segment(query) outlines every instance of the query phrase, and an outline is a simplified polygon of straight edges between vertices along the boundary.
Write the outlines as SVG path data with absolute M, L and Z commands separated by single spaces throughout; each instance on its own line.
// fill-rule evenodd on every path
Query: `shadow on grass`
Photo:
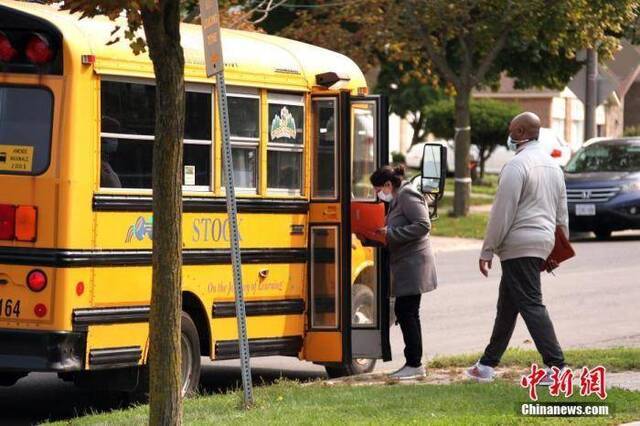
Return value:
M 33 373 L 11 387 L 0 387 L 0 426 L 9 425 L 28 425 L 51 421 L 70 420 L 74 418 L 94 414 L 105 413 L 121 409 L 130 408 L 146 401 L 139 399 L 132 399 L 127 393 L 94 389 L 79 388 L 72 384 L 59 380 L 55 374 L 46 373 Z M 199 394 L 219 394 L 234 391 L 242 387 L 239 367 L 217 365 L 204 362 L 204 357 L 203 362 Z M 326 378 L 325 374 L 318 372 L 291 371 L 267 368 L 253 368 L 252 375 L 254 387 L 273 384 L 281 379 L 286 379 L 305 382 Z
M 228 393 L 226 392 L 237 390 L 242 388 L 242 381 L 239 367 L 214 365 L 209 364 L 202 367 L 199 392 L 205 394 Z M 252 380 L 254 387 L 271 385 L 282 379 L 292 380 L 304 383 L 326 378 L 326 374 L 318 372 L 282 370 L 267 368 L 252 368 Z

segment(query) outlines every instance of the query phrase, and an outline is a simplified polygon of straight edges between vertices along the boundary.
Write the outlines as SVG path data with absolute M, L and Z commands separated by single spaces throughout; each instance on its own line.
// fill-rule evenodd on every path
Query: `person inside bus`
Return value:
M 104 188 L 122 188 L 122 184 L 118 175 L 110 164 L 110 157 L 116 154 L 118 147 L 118 139 L 110 137 L 103 137 L 101 141 L 101 167 L 100 186 Z M 102 121 L 103 131 L 115 129 L 116 134 L 119 131 L 120 125 L 118 121 L 108 116 L 102 116 Z
M 385 238 L 390 257 L 391 281 L 391 295 L 396 297 L 394 311 L 402 332 L 405 345 L 404 353 L 406 360 L 405 366 L 389 375 L 395 379 L 414 379 L 426 376 L 425 368 L 422 363 L 422 335 L 419 309 L 422 294 L 434 290 L 437 286 L 437 279 L 434 256 L 430 245 L 429 234 L 431 227 L 428 209 L 424 198 L 404 177 L 404 167 L 400 165 L 393 167 L 386 165 L 376 170 L 369 178 L 379 199 L 390 204 L 385 222 L 386 226 L 377 231 Z

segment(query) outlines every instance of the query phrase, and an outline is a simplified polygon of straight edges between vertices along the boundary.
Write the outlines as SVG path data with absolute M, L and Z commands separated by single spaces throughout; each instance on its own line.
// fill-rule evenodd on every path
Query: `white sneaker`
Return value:
M 546 368 L 545 371 L 545 376 L 538 383 L 538 385 L 543 386 L 551 386 L 553 383 L 552 374 L 553 376 L 553 369 L 551 368 Z M 559 376 L 557 377 L 560 377 L 566 369 L 566 366 L 559 369 Z
M 488 383 L 493 381 L 496 375 L 493 367 L 488 366 L 481 364 L 479 361 L 475 364 L 469 368 L 465 371 L 466 376 L 481 383 Z
M 424 366 L 415 367 L 411 367 L 406 365 L 400 369 L 390 374 L 389 373 L 389 378 L 393 379 L 402 380 L 406 380 L 417 379 L 426 377 L 426 372 Z

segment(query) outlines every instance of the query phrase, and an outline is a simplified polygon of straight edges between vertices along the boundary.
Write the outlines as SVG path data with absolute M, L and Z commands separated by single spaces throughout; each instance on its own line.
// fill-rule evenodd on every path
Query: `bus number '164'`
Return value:
M 193 231 L 192 238 L 193 242 L 206 241 L 230 241 L 230 227 L 228 219 L 213 218 L 197 218 L 193 220 L 192 227 Z M 239 240 L 242 240 L 241 235 Z M 239 219 L 239 226 L 241 222 Z
M 13 318 L 11 317 L 18 318 L 20 315 L 20 300 L 15 301 L 11 299 L 4 299 L 0 298 L 0 315 L 9 318 Z

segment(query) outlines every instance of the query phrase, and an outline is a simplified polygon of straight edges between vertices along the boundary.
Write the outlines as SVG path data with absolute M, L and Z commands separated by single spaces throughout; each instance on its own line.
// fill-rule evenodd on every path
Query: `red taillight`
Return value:
M 40 270 L 33 270 L 27 274 L 27 285 L 29 289 L 35 292 L 39 292 L 45 289 L 47 285 L 47 278 L 45 273 Z
M 551 153 L 551 157 L 556 158 L 560 158 L 562 155 L 562 151 L 558 149 L 554 149 Z
M 0 240 L 13 240 L 15 233 L 15 206 L 12 205 L 0 204 Z
M 34 242 L 36 239 L 37 225 L 37 208 L 33 206 L 0 204 L 0 240 L 14 240 L 29 242 Z
M 79 297 L 80 296 L 84 293 L 85 289 L 85 286 L 83 282 L 81 281 L 82 282 L 78 282 L 76 286 L 76 293 Z
M 34 33 L 29 40 L 26 46 L 25 53 L 26 57 L 34 64 L 43 64 L 49 62 L 53 57 L 53 51 L 51 48 L 49 43 L 45 37 L 37 33 Z
M 11 62 L 17 55 L 17 51 L 12 46 L 11 42 L 5 34 L 0 33 L 0 62 Z
M 47 313 L 47 308 L 44 304 L 40 303 L 36 305 L 35 304 L 34 311 L 35 315 L 40 318 L 44 317 Z

